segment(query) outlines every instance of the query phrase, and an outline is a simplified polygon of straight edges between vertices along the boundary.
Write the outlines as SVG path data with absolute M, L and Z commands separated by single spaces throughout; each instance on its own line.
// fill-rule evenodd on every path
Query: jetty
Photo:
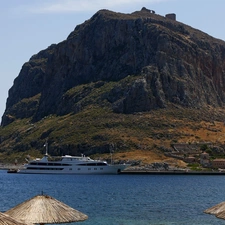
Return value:
M 147 170 L 125 170 L 120 173 L 122 175 L 126 174 L 131 175 L 136 175 L 140 174 L 145 175 L 225 175 L 225 172 L 223 171 L 193 171 L 187 170 L 189 171 L 183 170 L 177 170 L 173 171 L 171 170 L 167 171 L 163 171 Z

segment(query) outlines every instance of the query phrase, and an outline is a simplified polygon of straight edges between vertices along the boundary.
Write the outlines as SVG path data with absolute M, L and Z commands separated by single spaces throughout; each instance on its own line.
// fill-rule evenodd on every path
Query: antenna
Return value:
M 45 149 L 46 147 L 46 153 L 45 154 L 47 157 L 48 153 L 48 144 L 47 139 L 44 145 Z

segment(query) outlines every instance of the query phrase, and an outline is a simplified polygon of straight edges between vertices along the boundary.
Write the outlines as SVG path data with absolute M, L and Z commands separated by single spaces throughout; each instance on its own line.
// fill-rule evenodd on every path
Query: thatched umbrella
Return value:
M 224 211 L 225 211 L 225 202 L 222 202 L 212 207 L 205 210 L 204 212 L 210 214 L 216 215 Z
M 221 219 L 225 219 L 225 202 L 222 202 L 204 211 L 206 213 L 212 214 L 216 216 L 216 217 Z
M 13 218 L 8 215 L 5 214 L 0 212 L 0 225 L 26 225 L 26 224 L 16 220 L 16 219 Z
M 87 220 L 88 216 L 78 211 L 59 201 L 47 195 L 38 195 L 24 202 L 5 212 L 8 215 L 14 218 L 16 218 L 26 223 L 44 224 L 48 223 L 67 223 Z

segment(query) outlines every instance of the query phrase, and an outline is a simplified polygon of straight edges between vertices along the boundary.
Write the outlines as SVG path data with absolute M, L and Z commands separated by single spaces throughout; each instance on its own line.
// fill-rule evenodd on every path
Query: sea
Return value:
M 206 214 L 203 211 L 225 200 L 225 175 L 140 175 L 129 174 L 111 175 L 59 175 L 17 174 L 9 173 L 5 170 L 0 170 L 0 211 L 4 212 L 17 205 L 37 195 L 43 194 L 51 196 L 88 216 L 87 220 L 82 222 L 70 223 L 74 225 L 221 225 L 225 225 L 225 220 L 216 218 L 214 215 Z

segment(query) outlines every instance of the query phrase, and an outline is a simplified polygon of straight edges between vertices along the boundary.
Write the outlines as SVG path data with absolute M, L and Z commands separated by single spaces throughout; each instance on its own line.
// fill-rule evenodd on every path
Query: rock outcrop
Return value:
M 5 112 L 2 118 L 2 126 L 6 126 L 13 121 L 20 118 L 31 118 L 36 121 L 51 114 L 64 115 L 68 113 L 76 113 L 82 110 L 88 102 L 84 103 L 83 99 L 90 94 L 91 90 L 109 82 L 116 83 L 109 91 L 101 96 L 101 100 L 107 102 L 115 113 L 132 113 L 167 107 L 171 104 L 177 104 L 184 107 L 199 108 L 209 106 L 224 106 L 225 100 L 225 43 L 189 26 L 153 13 L 143 10 L 128 14 L 117 13 L 106 10 L 100 10 L 91 18 L 75 28 L 64 42 L 53 45 L 33 56 L 24 64 L 9 93 Z M 79 85 L 93 83 L 91 87 L 69 92 Z M 135 77 L 127 83 L 123 79 L 129 76 Z

